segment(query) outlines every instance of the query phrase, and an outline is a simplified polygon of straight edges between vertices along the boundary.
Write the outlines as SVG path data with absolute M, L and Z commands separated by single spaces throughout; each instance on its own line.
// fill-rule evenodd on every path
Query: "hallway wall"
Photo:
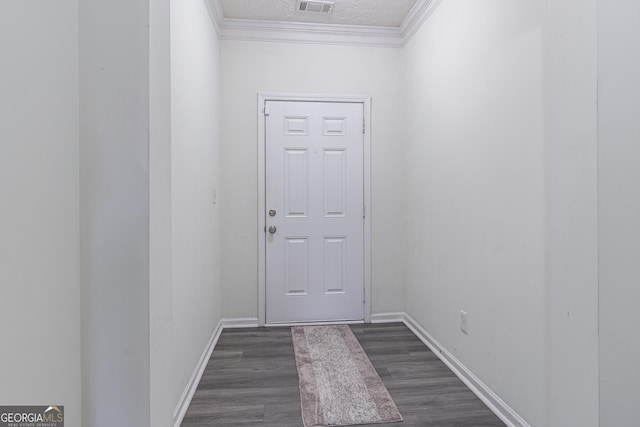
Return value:
M 402 254 L 398 249 L 402 239 L 398 231 L 403 204 L 400 190 L 403 180 L 402 136 L 400 108 L 401 100 L 400 87 L 401 51 L 397 49 L 305 44 L 252 42 L 248 41 L 222 41 L 222 156 L 225 160 L 222 169 L 223 180 L 220 192 L 223 228 L 222 234 L 225 245 L 222 255 L 223 311 L 224 317 L 257 317 L 257 163 L 257 92 L 270 92 L 300 94 L 335 94 L 368 95 L 372 97 L 372 253 L 372 313 L 402 311 Z
M 220 181 L 220 125 L 221 121 L 220 98 L 220 62 L 217 36 L 203 0 L 179 0 L 171 2 L 171 108 L 172 272 L 173 344 L 173 404 L 177 403 L 200 357 L 221 317 L 220 211 L 213 198 Z
M 484 2 L 462 1 L 444 1 L 404 49 L 404 115 L 406 119 L 406 176 L 404 196 L 407 202 L 404 224 L 405 309 L 436 339 L 531 425 L 541 426 L 547 423 L 548 357 L 545 215 L 544 30 L 546 5 L 542 2 L 505 2 L 493 0 Z M 468 335 L 460 331 L 460 310 L 468 312 Z
M 96 427 L 118 425 L 124 427 L 150 425 L 150 362 L 152 351 L 150 347 L 150 171 L 150 14 L 149 3 L 144 0 L 116 0 L 108 2 L 81 0 L 79 4 L 79 115 L 80 161 L 79 165 L 80 193 L 80 269 L 82 288 L 82 425 Z
M 637 367 L 637 359 L 640 352 L 640 335 L 637 330 L 640 323 L 638 304 L 640 300 L 640 245 L 640 149 L 640 5 L 636 0 L 599 0 L 598 5 L 598 137 L 599 251 L 600 413 L 600 426 L 629 426 L 638 424 L 638 387 L 640 372 Z
M 546 90 L 547 120 L 546 160 L 548 275 L 549 372 L 550 376 L 548 393 L 549 411 L 548 426 L 577 425 L 587 427 L 598 426 L 598 216 L 597 171 L 598 152 L 597 129 L 597 0 L 548 0 L 548 11 L 546 64 L 548 83 Z
M 63 0 L 54 2 L 3 2 L 0 17 L 0 55 L 2 59 L 0 89 L 0 334 L 2 341 L 0 359 L 0 404 L 5 405 L 64 405 L 67 426 L 81 426 L 80 312 L 78 178 L 78 3 L 74 0 Z

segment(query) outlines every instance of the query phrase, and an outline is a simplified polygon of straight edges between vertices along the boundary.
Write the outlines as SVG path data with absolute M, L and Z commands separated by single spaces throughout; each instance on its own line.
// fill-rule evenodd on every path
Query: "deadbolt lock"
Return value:
M 274 217 L 276 215 L 276 211 L 272 209 L 268 211 L 269 215 L 269 216 Z

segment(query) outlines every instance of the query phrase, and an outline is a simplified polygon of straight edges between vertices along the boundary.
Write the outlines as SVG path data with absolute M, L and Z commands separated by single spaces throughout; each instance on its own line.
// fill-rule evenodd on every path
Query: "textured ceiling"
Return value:
M 407 15 L 415 5 L 417 0 L 333 0 L 335 4 L 331 14 L 312 12 L 300 12 L 296 10 L 297 0 L 219 0 L 225 19 L 240 19 L 273 21 L 300 22 L 391 27 L 399 27 Z

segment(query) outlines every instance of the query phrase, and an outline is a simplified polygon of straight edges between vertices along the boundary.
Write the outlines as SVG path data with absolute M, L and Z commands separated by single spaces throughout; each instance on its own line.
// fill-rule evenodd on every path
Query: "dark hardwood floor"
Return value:
M 183 427 L 208 426 L 247 426 L 302 427 L 297 372 L 289 327 L 272 328 L 226 329 L 222 333 L 183 421 Z M 390 393 L 404 419 L 403 423 L 375 424 L 370 427 L 388 426 L 393 427 L 413 426 L 436 427 L 481 426 L 505 426 L 403 323 L 351 325 L 352 329 Z

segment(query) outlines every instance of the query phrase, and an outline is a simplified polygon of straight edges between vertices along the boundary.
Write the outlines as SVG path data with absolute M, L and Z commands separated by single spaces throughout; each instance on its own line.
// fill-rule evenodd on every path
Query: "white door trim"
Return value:
M 257 107 L 258 125 L 258 220 L 257 226 L 258 240 L 258 319 L 260 327 L 266 324 L 266 253 L 265 214 L 266 209 L 265 190 L 265 161 L 266 157 L 265 148 L 265 122 L 264 107 L 266 101 L 339 102 L 359 103 L 363 104 L 364 120 L 364 201 L 366 208 L 366 212 L 364 220 L 364 321 L 368 323 L 371 321 L 371 188 L 371 98 L 367 96 L 317 95 L 298 95 L 275 93 L 258 93 L 258 103 Z

